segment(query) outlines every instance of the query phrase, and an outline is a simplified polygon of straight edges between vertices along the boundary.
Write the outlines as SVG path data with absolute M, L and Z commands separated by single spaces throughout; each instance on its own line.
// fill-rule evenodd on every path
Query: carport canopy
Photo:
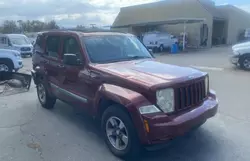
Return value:
M 147 23 L 131 24 L 131 26 L 138 26 L 155 25 L 170 25 L 183 24 L 184 29 L 183 30 L 184 33 L 183 38 L 183 50 L 185 50 L 186 33 L 186 24 L 199 23 L 203 22 L 206 20 L 202 18 L 178 18 L 176 19 L 169 19 L 165 21 L 148 22 Z

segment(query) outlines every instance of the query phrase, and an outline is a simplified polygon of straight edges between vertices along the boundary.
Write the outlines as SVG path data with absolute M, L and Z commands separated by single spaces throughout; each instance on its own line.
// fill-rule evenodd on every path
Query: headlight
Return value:
M 142 114 L 156 113 L 161 111 L 154 105 L 149 105 L 147 106 L 143 106 L 139 108 L 139 112 Z
M 209 89 L 209 77 L 207 75 L 205 78 L 205 95 L 207 96 Z
M 159 90 L 156 92 L 157 104 L 164 112 L 169 113 L 173 112 L 174 110 L 174 90 L 172 88 L 169 88 L 165 89 Z
M 14 56 L 16 57 L 20 57 L 20 53 L 18 52 L 13 52 Z
M 20 51 L 20 47 L 15 47 L 12 49 L 19 51 Z
M 233 54 L 235 55 L 239 55 L 240 53 L 235 50 L 233 50 Z

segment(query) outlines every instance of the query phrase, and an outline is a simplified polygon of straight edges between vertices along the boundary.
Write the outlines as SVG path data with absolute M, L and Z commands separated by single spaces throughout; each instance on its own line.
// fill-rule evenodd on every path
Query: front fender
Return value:
M 122 105 L 130 110 L 134 110 L 130 108 L 138 108 L 138 106 L 142 105 L 149 104 L 149 103 L 145 97 L 141 94 L 137 92 L 125 88 L 110 84 L 102 84 L 98 90 L 98 91 L 95 98 L 95 103 L 96 101 L 95 107 L 97 108 L 99 100 L 100 100 L 103 98 L 108 99 L 106 100 L 111 100 L 121 105 Z M 135 107 L 130 107 L 133 106 Z
M 150 105 L 151 103 L 141 94 L 137 92 L 125 88 L 110 84 L 104 84 L 102 85 L 101 85 L 96 95 L 95 99 L 95 103 L 94 107 L 96 115 L 97 114 L 99 109 L 99 103 L 101 100 L 103 98 L 107 100 L 112 100 L 112 101 L 125 107 L 130 115 L 138 134 L 141 141 L 141 143 L 146 144 L 148 140 L 145 131 L 145 129 L 142 117 L 138 110 L 141 106 Z

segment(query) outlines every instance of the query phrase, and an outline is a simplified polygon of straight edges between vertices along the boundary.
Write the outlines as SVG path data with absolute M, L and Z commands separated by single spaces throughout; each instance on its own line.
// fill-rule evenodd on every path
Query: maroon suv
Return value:
M 33 65 L 32 75 L 37 88 L 37 92 L 40 103 L 45 108 L 52 109 L 57 99 L 58 99 L 76 107 L 82 108 L 94 118 L 101 120 L 101 125 L 106 144 L 115 156 L 124 157 L 137 154 L 141 148 L 150 145 L 158 145 L 176 137 L 182 135 L 206 122 L 207 119 L 213 117 L 217 111 L 218 103 L 215 93 L 209 90 L 209 77 L 206 73 L 190 68 L 160 63 L 155 60 L 151 54 L 135 36 L 129 34 L 106 32 L 95 32 L 89 33 L 69 31 L 50 31 L 39 34 L 34 46 Z

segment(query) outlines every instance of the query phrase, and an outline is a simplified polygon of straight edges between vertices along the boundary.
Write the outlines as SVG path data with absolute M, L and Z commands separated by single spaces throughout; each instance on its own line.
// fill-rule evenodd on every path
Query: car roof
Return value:
M 26 36 L 23 34 L 5 34 L 8 36 Z
M 50 31 L 46 31 L 38 33 L 39 34 L 46 34 L 53 33 L 57 34 L 66 33 L 72 33 L 77 35 L 81 37 L 82 36 L 92 36 L 107 35 L 131 35 L 133 34 L 119 32 L 111 31 L 101 31 L 103 30 L 99 31 L 100 30 L 95 31 L 91 30 L 92 31 L 88 31 L 72 30 L 52 30 Z

